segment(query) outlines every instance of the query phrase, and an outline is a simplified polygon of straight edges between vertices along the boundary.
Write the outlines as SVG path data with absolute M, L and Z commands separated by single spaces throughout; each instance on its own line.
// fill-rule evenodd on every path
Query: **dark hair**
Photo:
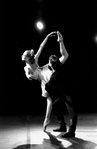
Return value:
M 61 63 L 60 63 L 59 59 L 56 55 L 52 55 L 49 57 L 50 63 L 51 63 L 54 70 L 60 69 L 59 68 Z

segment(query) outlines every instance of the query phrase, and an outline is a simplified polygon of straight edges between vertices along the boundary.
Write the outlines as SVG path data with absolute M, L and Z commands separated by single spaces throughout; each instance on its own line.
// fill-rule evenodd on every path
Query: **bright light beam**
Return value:
M 43 30 L 44 26 L 42 22 L 40 21 L 39 20 L 36 24 L 36 25 L 39 30 Z
M 97 35 L 96 32 L 92 38 L 93 41 L 96 46 L 97 44 Z

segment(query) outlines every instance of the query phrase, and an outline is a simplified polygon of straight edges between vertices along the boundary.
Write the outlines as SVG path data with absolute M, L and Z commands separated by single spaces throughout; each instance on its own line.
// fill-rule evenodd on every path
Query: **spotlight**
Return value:
M 97 45 L 97 34 L 94 34 L 94 36 L 92 38 L 95 45 Z
M 36 24 L 37 29 L 42 30 L 43 30 L 44 26 L 44 24 L 40 21 L 39 20 Z

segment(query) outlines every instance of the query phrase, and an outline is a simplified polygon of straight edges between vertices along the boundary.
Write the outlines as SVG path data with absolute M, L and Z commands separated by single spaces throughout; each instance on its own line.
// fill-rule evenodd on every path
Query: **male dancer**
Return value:
M 60 50 L 61 57 L 59 58 L 58 58 L 54 55 L 51 55 L 49 59 L 49 65 L 52 67 L 54 75 L 56 74 L 56 70 L 52 65 L 53 61 L 56 59 L 58 59 L 59 60 L 60 64 L 64 64 L 68 57 L 68 54 L 65 47 L 63 42 L 60 41 L 63 41 L 63 38 L 59 31 L 57 32 L 56 33 L 58 37 L 57 41 L 59 42 Z M 52 89 L 54 85 L 53 84 L 52 82 L 52 86 L 51 84 L 49 88 L 48 92 L 51 97 L 51 99 L 50 103 L 46 105 L 48 106 L 47 107 L 50 107 L 48 108 L 47 109 L 46 116 L 45 118 L 43 128 L 45 132 L 46 130 L 46 128 L 50 121 L 50 113 L 51 115 L 53 101 L 51 100 L 53 99 L 57 97 L 56 93 L 60 94 L 59 93 L 59 90 L 55 91 L 55 96 L 54 93 L 55 88 L 54 90 Z M 47 82 L 50 84 L 51 80 L 50 82 Z M 54 78 L 53 81 L 55 80 Z M 57 78 L 56 81 L 57 83 Z M 47 84 L 46 87 L 47 89 Z
M 53 100 L 55 100 L 53 104 L 54 107 L 56 107 L 57 115 L 57 116 L 59 123 L 60 127 L 57 129 L 53 131 L 64 132 L 66 132 L 66 124 L 64 120 L 64 116 L 62 111 L 61 108 L 62 110 L 61 104 L 65 102 L 66 105 L 69 113 L 70 115 L 70 120 L 69 131 L 61 137 L 74 137 L 75 135 L 76 126 L 77 122 L 77 117 L 73 103 L 73 98 L 72 100 L 74 93 L 74 87 L 72 82 L 71 79 L 70 75 L 65 68 L 65 66 L 67 62 L 64 64 L 65 61 L 63 61 L 63 63 L 55 56 L 53 56 L 53 58 L 51 62 L 51 64 L 54 70 L 54 72 L 51 77 L 49 82 L 46 85 L 46 89 L 50 95 L 51 95 Z M 63 39 L 61 34 L 58 32 L 56 33 L 59 35 L 60 39 L 59 41 L 61 45 L 63 43 Z M 57 98 L 56 100 L 54 99 Z

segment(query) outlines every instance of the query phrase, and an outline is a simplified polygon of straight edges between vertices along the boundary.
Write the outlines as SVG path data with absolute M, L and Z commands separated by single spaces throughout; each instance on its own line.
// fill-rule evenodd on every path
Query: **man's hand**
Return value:
M 58 37 L 57 41 L 60 42 L 64 41 L 63 40 L 63 37 L 59 31 L 57 31 L 57 35 Z

